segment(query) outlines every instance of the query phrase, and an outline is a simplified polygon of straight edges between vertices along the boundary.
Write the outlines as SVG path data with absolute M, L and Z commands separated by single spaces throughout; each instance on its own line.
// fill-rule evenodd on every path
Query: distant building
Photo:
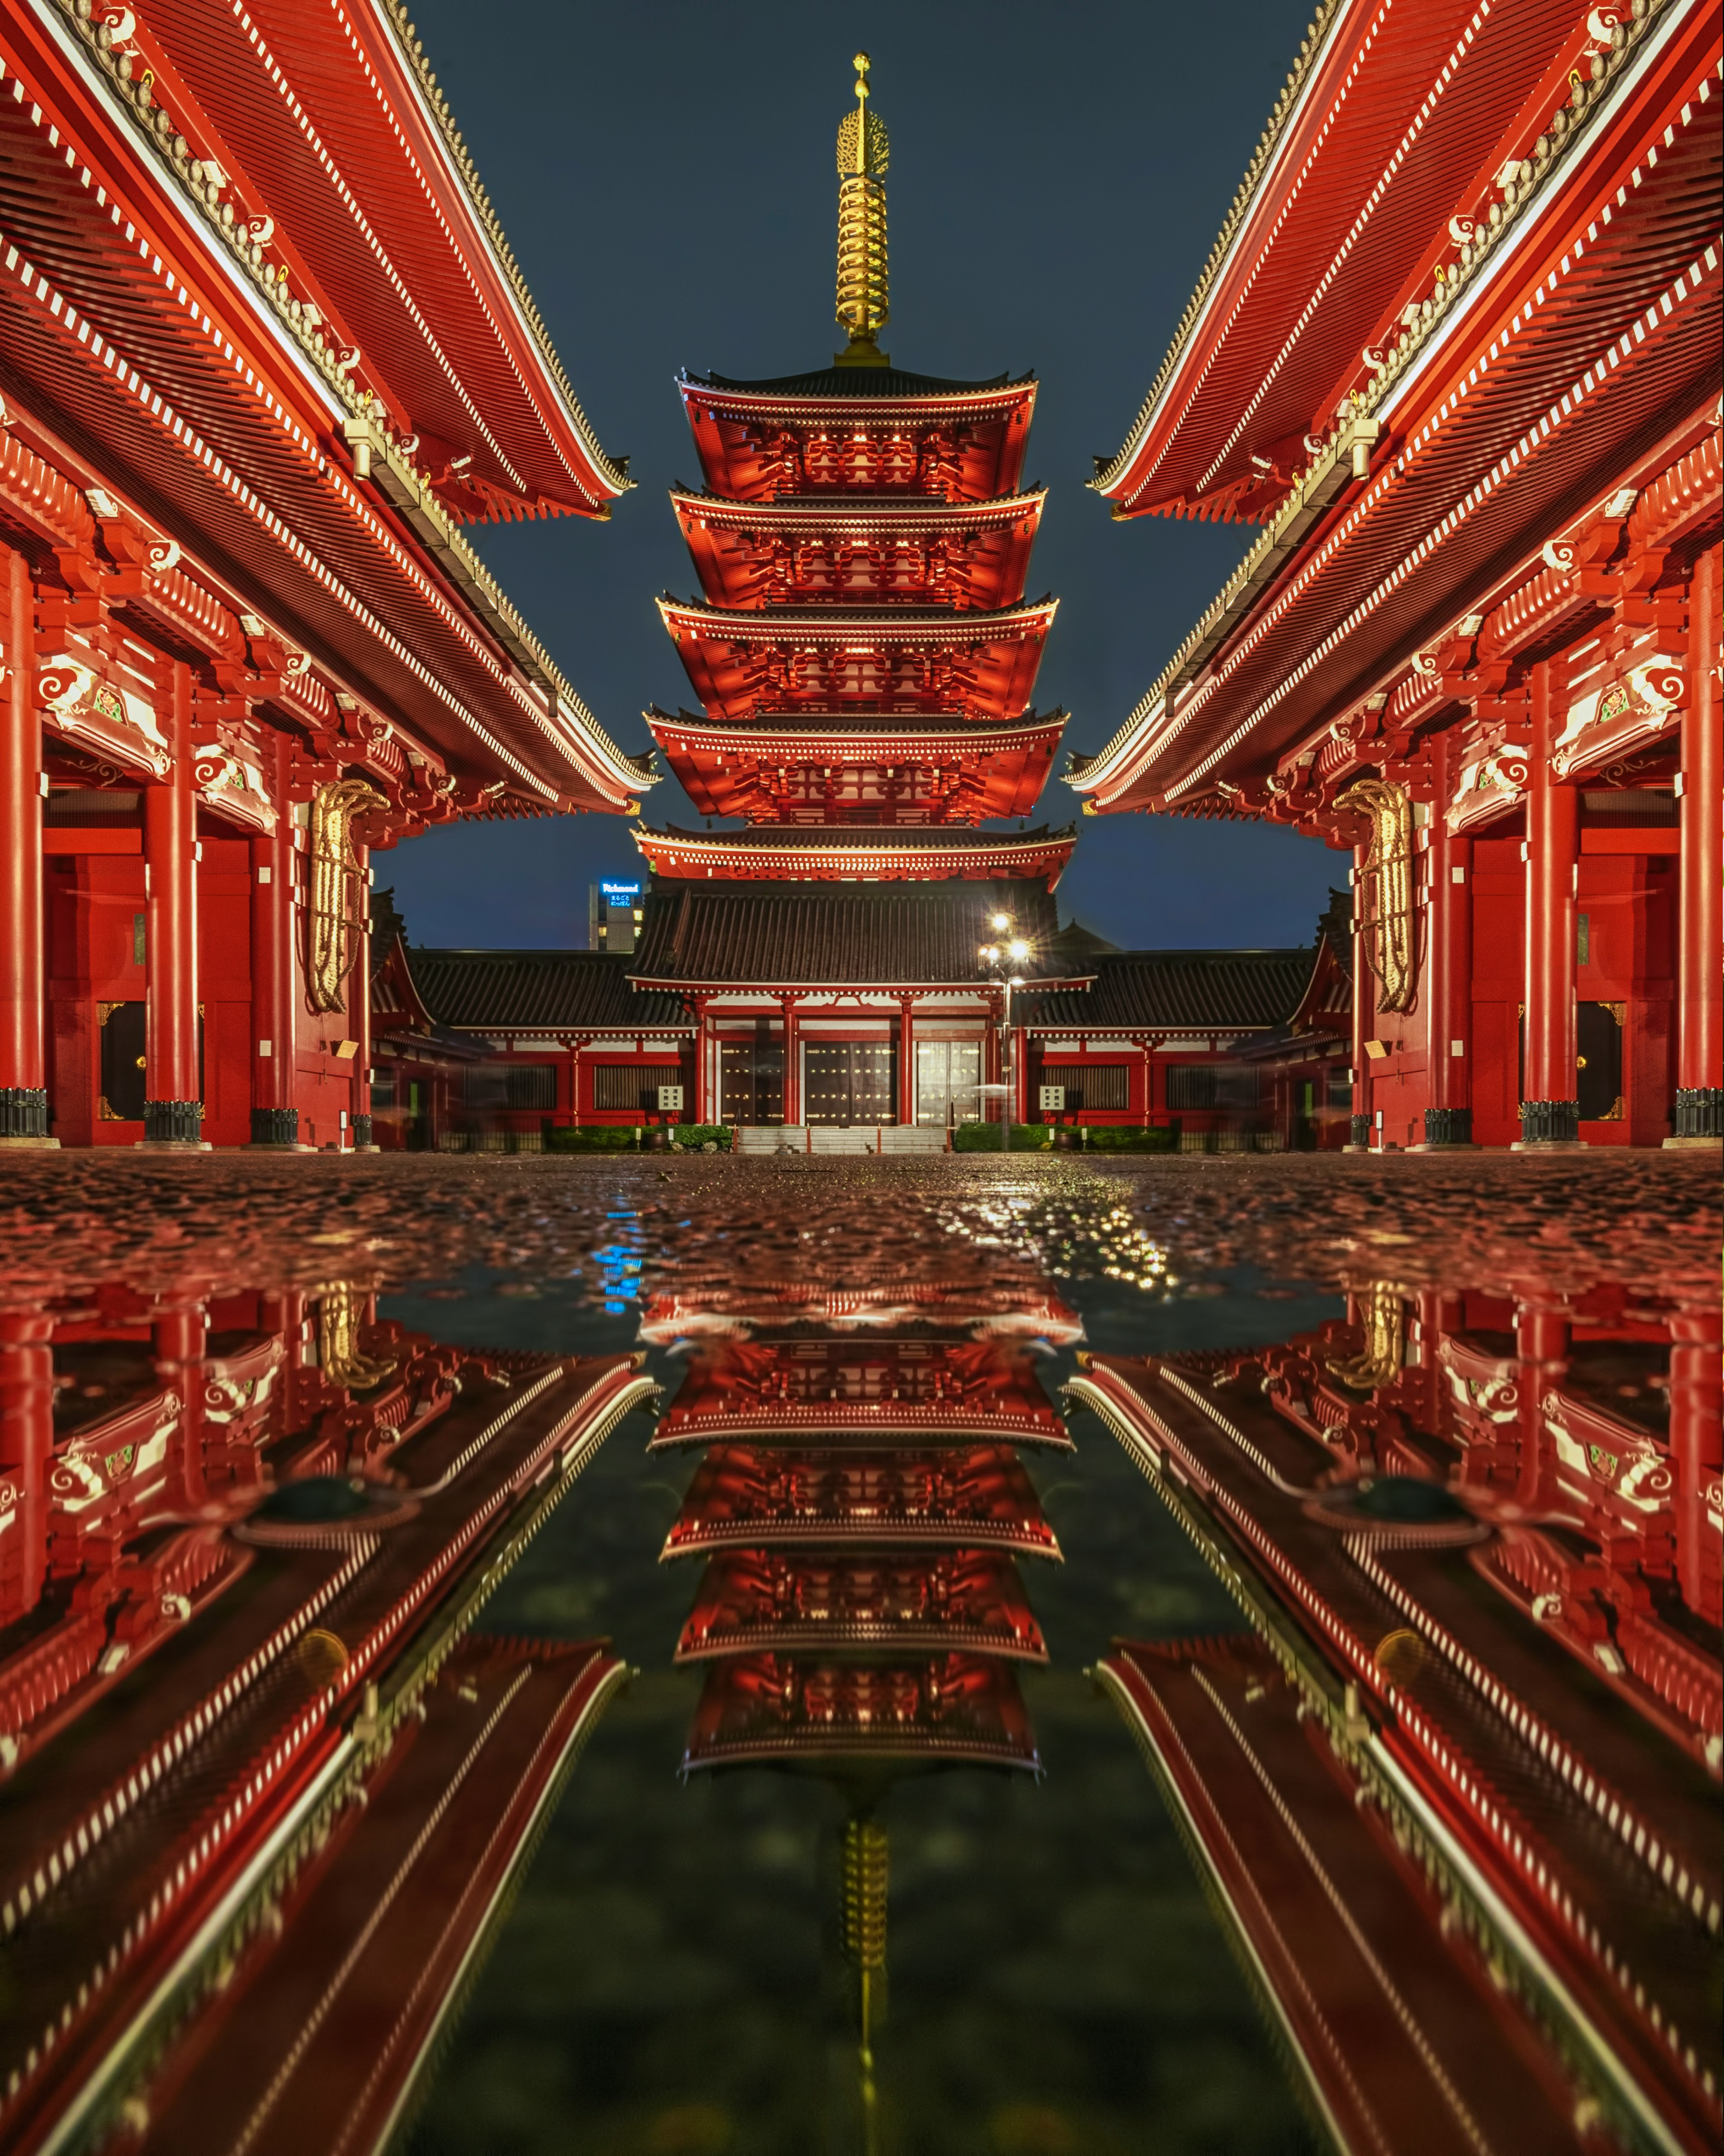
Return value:
M 639 881 L 603 880 L 588 885 L 588 950 L 632 954 L 635 949 L 643 916 L 643 886 Z

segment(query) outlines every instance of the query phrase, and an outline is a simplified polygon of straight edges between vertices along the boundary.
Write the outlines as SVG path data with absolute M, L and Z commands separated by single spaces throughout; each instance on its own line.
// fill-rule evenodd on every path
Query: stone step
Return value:
M 942 1153 L 947 1148 L 947 1133 L 943 1128 L 904 1126 L 775 1126 L 741 1127 L 736 1131 L 736 1150 L 744 1154 L 814 1153 Z

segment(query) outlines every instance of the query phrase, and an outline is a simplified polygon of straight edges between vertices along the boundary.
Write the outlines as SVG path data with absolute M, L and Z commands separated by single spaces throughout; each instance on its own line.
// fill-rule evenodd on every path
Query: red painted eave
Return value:
M 458 516 L 570 512 L 598 516 L 630 482 L 598 444 L 558 362 L 446 111 L 378 0 L 254 0 L 244 13 L 200 0 L 160 0 L 140 34 L 159 49 L 198 107 L 214 140 L 198 147 L 233 176 L 241 213 L 268 215 L 317 287 L 327 312 L 362 354 L 361 364 L 401 434 L 418 435 L 420 463 L 439 478 L 454 458 L 470 457 L 463 484 L 444 486 L 444 501 Z
M 1568 72 L 1593 48 L 1584 10 L 1559 0 L 1476 12 L 1472 0 L 1442 0 L 1415 11 L 1356 0 L 1339 10 L 1270 126 L 1270 149 L 1246 182 L 1244 206 L 1230 222 L 1131 435 L 1093 482 L 1121 516 L 1163 513 L 1259 523 L 1272 514 L 1312 454 L 1307 441 L 1333 428 L 1336 400 L 1370 379 L 1370 353 L 1396 326 L 1402 308 L 1429 294 L 1434 269 L 1459 253 L 1449 221 L 1483 218 L 1504 159 L 1524 155 L 1568 92 Z

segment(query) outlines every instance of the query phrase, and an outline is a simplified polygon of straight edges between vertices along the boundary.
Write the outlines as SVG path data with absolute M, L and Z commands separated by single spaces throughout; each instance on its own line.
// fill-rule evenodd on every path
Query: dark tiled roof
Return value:
M 493 1031 L 608 1028 L 633 1032 L 685 1025 L 688 1021 L 679 998 L 664 993 L 635 992 L 628 980 L 635 962 L 626 954 L 602 952 L 542 950 L 499 951 L 418 948 L 410 952 L 413 979 L 425 1003 L 442 1025 Z
M 1041 886 L 1020 881 L 951 881 L 931 885 L 853 886 L 666 881 L 657 882 L 647 899 L 642 938 L 629 969 L 642 978 L 736 983 L 829 983 L 834 985 L 933 982 L 967 983 L 977 978 L 980 946 L 998 937 L 988 923 L 994 911 L 1009 911 L 1019 928 L 1039 948 L 1050 944 L 1058 926 L 1054 901 Z
M 1309 949 L 1130 952 L 1090 959 L 1096 978 L 1088 992 L 1060 992 L 1024 1001 L 1025 1021 L 1039 1029 L 1065 1028 L 1091 1032 L 1110 1027 L 1164 1028 L 1224 1030 L 1278 1025 L 1287 1019 L 1301 999 L 1311 974 L 1313 952 Z
M 833 366 L 788 377 L 746 382 L 711 372 L 702 376 L 686 372 L 683 379 L 692 386 L 757 394 L 823 398 L 916 398 L 1014 387 L 1034 380 L 1033 373 L 1014 379 L 1006 373 L 979 381 L 928 377 L 891 367 Z

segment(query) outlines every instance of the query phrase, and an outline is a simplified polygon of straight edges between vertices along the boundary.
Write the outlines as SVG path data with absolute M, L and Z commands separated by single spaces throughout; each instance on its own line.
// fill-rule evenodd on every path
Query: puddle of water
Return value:
M 10 2146 L 352 2149 L 842 2152 L 897 2156 L 1306 2148 L 1326 2116 L 1347 2137 L 1515 2148 L 1572 2145 L 1577 2114 L 1624 2146 L 1686 2146 L 1716 2113 L 1719 1643 L 1716 1188 L 1691 1162 L 1034 1163 L 30 1163 L 8 1180 L 0 1315 L 0 2134 Z

